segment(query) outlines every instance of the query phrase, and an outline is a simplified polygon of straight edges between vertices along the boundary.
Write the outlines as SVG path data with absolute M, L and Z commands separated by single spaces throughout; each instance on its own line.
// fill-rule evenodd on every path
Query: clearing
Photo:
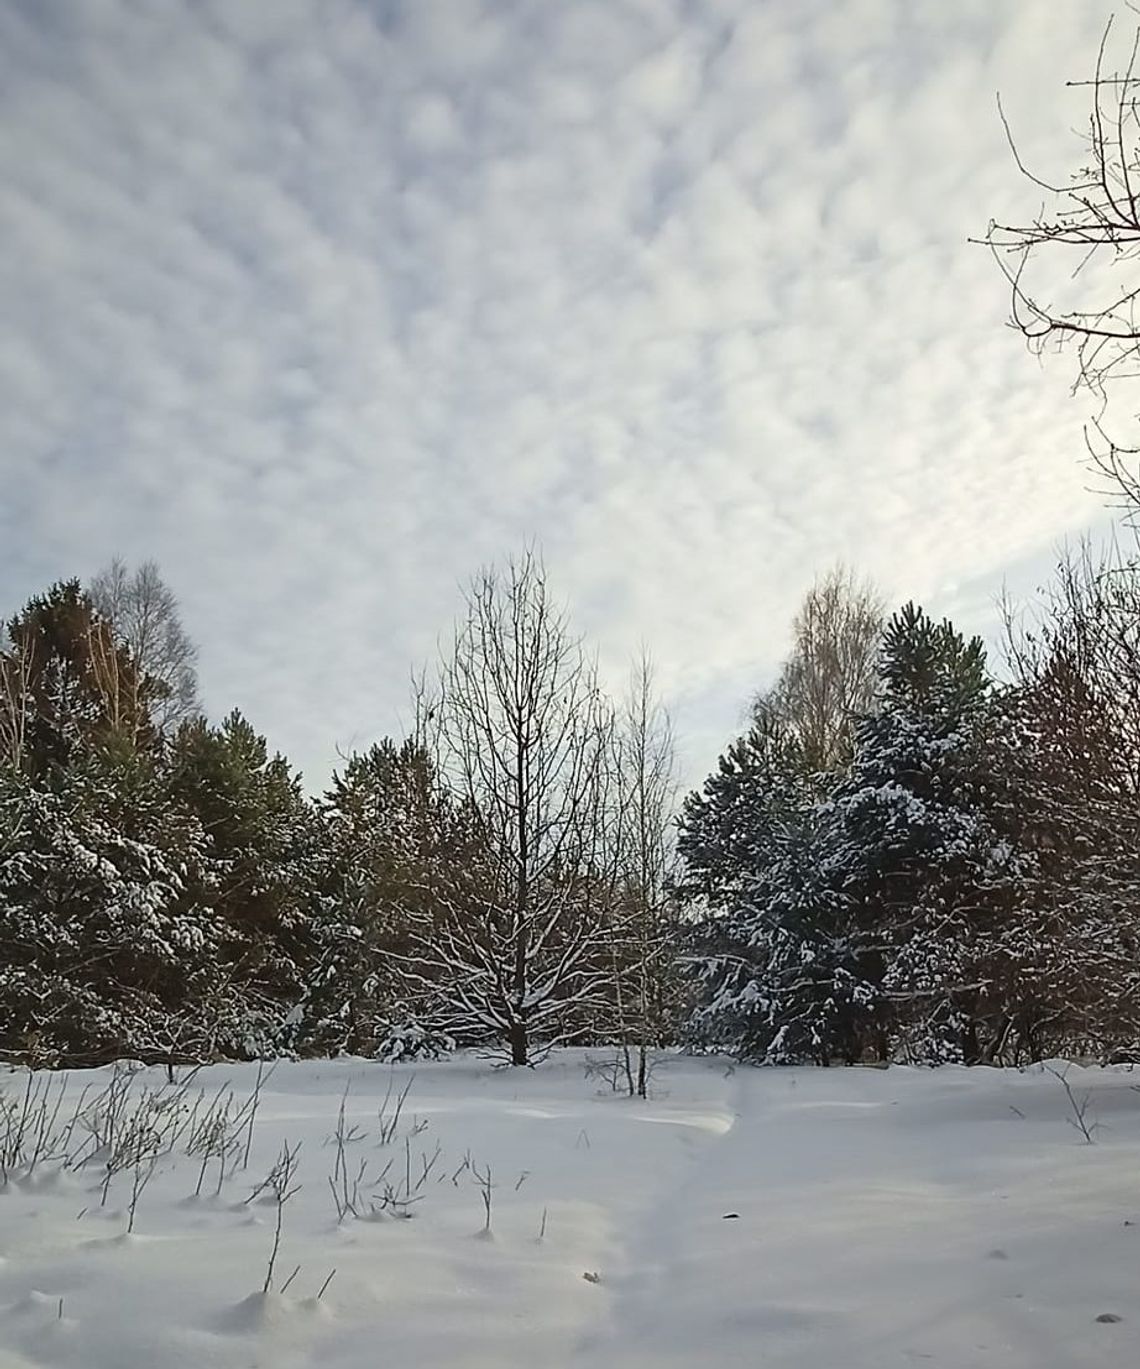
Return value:
M 672 1055 L 658 1064 L 649 1103 L 618 1096 L 584 1070 L 587 1054 L 563 1051 L 533 1071 L 498 1070 L 473 1057 L 394 1069 L 363 1061 L 280 1063 L 260 1081 L 257 1066 L 211 1066 L 170 1086 L 162 1069 L 0 1076 L 0 1368 L 165 1369 L 252 1366 L 372 1369 L 378 1364 L 500 1369 L 594 1365 L 609 1369 L 754 1366 L 871 1369 L 913 1365 L 1050 1369 L 1140 1364 L 1140 1095 L 1128 1070 L 1067 1069 L 1071 1095 L 1050 1070 L 758 1070 Z M 277 1174 L 283 1206 L 265 1182 L 286 1146 L 293 1156 L 291 1175 Z M 1073 1124 L 1082 1108 L 1093 1143 Z M 275 1242 L 271 1289 L 263 1292 Z

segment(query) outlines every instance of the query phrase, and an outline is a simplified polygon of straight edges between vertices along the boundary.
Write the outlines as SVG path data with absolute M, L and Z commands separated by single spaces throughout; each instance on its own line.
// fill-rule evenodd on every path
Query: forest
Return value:
M 802 602 L 779 677 L 752 700 L 747 725 L 696 792 L 679 794 L 673 733 L 647 657 L 635 662 L 625 694 L 611 699 L 534 551 L 480 572 L 469 585 L 449 647 L 415 682 L 412 731 L 347 757 L 324 793 L 314 796 L 239 710 L 212 723 L 198 704 L 194 649 L 157 566 L 113 563 L 90 583 L 59 581 L 10 619 L 0 660 L 0 1048 L 8 1059 L 41 1066 L 88 1065 L 126 1057 L 173 1063 L 275 1055 L 417 1057 L 473 1046 L 525 1066 L 562 1042 L 612 1047 L 620 1086 L 644 1092 L 649 1051 L 672 1044 L 770 1063 L 878 1061 L 1015 1063 L 1061 1055 L 1130 1060 L 1140 1045 L 1136 909 L 1140 900 L 1140 566 L 1084 545 L 1069 553 L 1033 604 L 1007 606 L 1000 654 L 910 602 L 889 612 L 876 589 L 840 567 L 819 579 Z

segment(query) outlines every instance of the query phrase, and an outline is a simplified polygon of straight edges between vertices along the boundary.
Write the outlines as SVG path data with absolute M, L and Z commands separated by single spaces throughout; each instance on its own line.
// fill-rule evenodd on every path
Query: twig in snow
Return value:
M 494 1188 L 491 1166 L 487 1165 L 482 1173 L 472 1165 L 473 1180 L 480 1191 L 485 1213 L 485 1220 L 482 1235 L 490 1236 L 492 1229 L 492 1196 Z
M 388 1107 L 392 1099 L 394 1080 L 394 1068 L 390 1074 L 387 1091 L 377 1112 L 381 1147 L 390 1144 L 397 1134 L 404 1106 L 415 1079 L 414 1074 L 410 1077 L 401 1092 L 396 1096 L 393 1111 L 389 1116 Z
M 1064 1089 L 1070 1109 L 1070 1116 L 1066 1119 L 1071 1126 L 1081 1134 L 1087 1144 L 1095 1144 L 1095 1133 L 1102 1128 L 1094 1116 L 1090 1117 L 1091 1094 L 1087 1092 L 1078 1097 L 1074 1092 L 1067 1078 L 1068 1071 L 1059 1071 L 1047 1066 L 1048 1072 L 1058 1079 Z
M 267 1185 L 272 1193 L 276 1206 L 276 1215 L 274 1237 L 267 1265 L 267 1269 L 262 1291 L 266 1295 L 271 1289 L 274 1269 L 280 1246 L 284 1207 L 299 1189 L 300 1185 L 294 1185 L 293 1180 L 296 1172 L 300 1143 L 291 1149 L 285 1140 L 280 1156 L 267 1177 Z

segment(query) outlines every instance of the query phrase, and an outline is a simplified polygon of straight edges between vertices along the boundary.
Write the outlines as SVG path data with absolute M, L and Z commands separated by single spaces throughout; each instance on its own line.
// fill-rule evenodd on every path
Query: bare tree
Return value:
M 1140 511 L 1140 475 L 1135 468 L 1136 442 L 1120 444 L 1106 431 L 1105 412 L 1113 383 L 1137 377 L 1140 366 L 1140 283 L 1136 270 L 1140 247 L 1140 77 L 1137 73 L 1140 29 L 1135 31 L 1115 64 L 1109 53 L 1114 28 L 1111 19 L 1103 33 L 1092 79 L 1067 83 L 1091 91 L 1091 104 L 1079 162 L 1068 182 L 1054 183 L 1039 176 L 1025 164 L 999 100 L 999 112 L 1018 170 L 1045 198 L 1035 216 L 1020 225 L 991 221 L 982 241 L 990 247 L 1009 284 L 1011 303 L 1010 325 L 1020 332 L 1035 353 L 1072 348 L 1078 360 L 1074 390 L 1088 390 L 1098 405 L 1086 437 L 1094 466 L 1108 479 L 1110 492 L 1135 517 Z
M 854 721 L 871 706 L 876 685 L 876 661 L 884 623 L 884 606 L 876 589 L 844 567 L 837 567 L 816 582 L 808 592 L 793 622 L 793 649 L 773 690 L 757 699 L 753 706 L 754 721 L 768 725 L 777 716 L 788 740 L 798 749 L 804 772 L 823 774 L 841 768 L 851 757 Z
M 467 593 L 466 610 L 441 665 L 437 713 L 441 771 L 476 830 L 476 857 L 464 871 L 450 867 L 434 886 L 433 919 L 413 929 L 414 952 L 403 963 L 404 983 L 427 998 L 438 1025 L 460 1038 L 483 1034 L 506 1042 L 513 1065 L 527 1065 L 533 1040 L 561 1039 L 594 1010 L 605 990 L 610 917 L 605 818 L 610 772 L 612 716 L 581 640 L 571 634 L 565 612 L 553 602 L 540 558 L 530 551 L 504 568 L 481 571 Z
M 1020 686 L 1038 685 L 1062 661 L 1084 684 L 1116 740 L 1112 750 L 1114 788 L 1121 794 L 1140 800 L 1140 565 L 1124 557 L 1114 544 L 1098 550 L 1087 538 L 1063 552 L 1051 581 L 1043 588 L 1034 609 L 1018 613 L 1008 602 L 1003 605 L 1005 655 L 1011 675 Z
M 28 740 L 29 729 L 34 712 L 32 684 L 36 672 L 35 641 L 30 642 L 26 650 L 19 651 L 11 641 L 6 630 L 0 630 L 0 765 L 17 770 L 22 768 Z
M 92 580 L 88 591 L 95 609 L 111 624 L 116 638 L 126 646 L 136 666 L 159 687 L 152 709 L 155 725 L 163 732 L 172 731 L 179 723 L 198 714 L 196 663 L 197 649 L 183 628 L 177 599 L 162 578 L 156 562 L 147 560 L 132 572 L 118 556 Z
M 1140 567 L 1121 558 L 1114 548 L 1096 551 L 1086 541 L 1066 553 L 1032 611 L 1016 615 L 1006 606 L 1006 651 L 1013 683 L 1000 702 L 1006 718 L 994 740 L 1003 748 L 997 772 L 1017 796 L 1010 814 L 1020 843 L 1035 851 L 1008 891 L 1016 897 L 1017 957 L 998 957 L 984 967 L 996 986 L 990 994 L 1010 1011 L 1009 1027 L 1001 1036 L 1015 1051 L 1104 1055 L 1137 1038 L 1140 1027 L 1136 964 L 1136 897 L 1140 876 Z
M 657 697 L 652 660 L 644 650 L 631 671 L 628 690 L 618 718 L 616 775 L 618 859 L 617 864 L 622 900 L 627 914 L 613 953 L 618 962 L 615 989 L 624 1074 L 629 1092 L 644 1098 L 648 1094 L 648 1050 L 664 1027 L 672 956 L 670 936 L 670 874 L 675 845 L 673 824 L 678 789 L 672 720 Z

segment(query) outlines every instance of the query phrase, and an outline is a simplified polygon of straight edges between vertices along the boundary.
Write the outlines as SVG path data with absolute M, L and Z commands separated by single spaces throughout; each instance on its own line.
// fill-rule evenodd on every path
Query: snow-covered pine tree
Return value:
M 991 692 L 981 639 L 966 640 L 947 622 L 938 623 L 910 603 L 893 616 L 884 635 L 881 662 L 881 703 L 857 725 L 855 760 L 820 817 L 827 832 L 825 874 L 849 902 L 865 966 L 893 1008 L 894 1028 L 905 1054 L 923 1060 L 975 1060 L 982 1054 L 978 965 L 986 959 L 995 890 L 1017 856 L 995 825 L 987 803 L 993 779 L 987 767 L 987 724 Z
M 809 795 L 799 766 L 799 754 L 776 709 L 764 698 L 755 704 L 753 724 L 747 733 L 732 742 L 700 789 L 689 794 L 682 804 L 677 850 L 684 864 L 677 884 L 686 900 L 720 914 L 739 904 L 742 896 L 772 859 L 776 836 L 787 822 L 797 823 Z
M 0 941 L 5 949 L 0 969 L 0 1052 L 38 1064 L 92 1064 L 124 1056 L 148 1059 L 196 1058 L 204 1046 L 207 1028 L 199 1009 L 208 986 L 217 976 L 217 945 L 214 920 L 195 892 L 204 884 L 206 835 L 191 817 L 170 811 L 148 757 L 93 758 L 38 778 L 8 767 L 0 775 Z
M 324 850 L 321 865 L 321 913 L 315 928 L 319 945 L 316 967 L 308 983 L 303 1020 L 298 1026 L 298 1044 L 320 1053 L 433 1052 L 432 1034 L 411 1021 L 402 993 L 396 957 L 409 951 L 409 927 L 430 921 L 433 869 L 445 860 L 463 861 L 463 826 L 453 801 L 439 781 L 430 753 L 416 740 L 384 741 L 350 757 L 321 802 Z
M 823 876 L 830 833 L 820 807 L 850 763 L 856 719 L 871 706 L 878 689 L 875 662 L 884 618 L 876 590 L 840 567 L 812 586 L 794 620 L 792 649 L 773 686 L 754 700 L 751 731 L 733 744 L 701 791 L 686 801 L 678 847 L 685 861 L 680 890 L 698 912 L 695 954 L 699 985 L 692 1027 L 698 1041 L 720 1044 L 756 1059 L 780 1061 L 846 1059 L 860 1053 L 875 1017 L 876 996 L 851 933 L 849 900 Z
M 77 580 L 60 582 L 32 600 L 9 622 L 0 638 L 0 763 L 36 777 L 80 761 L 90 750 L 117 744 L 137 749 L 151 748 L 157 736 L 149 714 L 158 687 L 132 659 L 126 648 L 115 640 L 110 624 L 99 615 Z
M 820 820 L 823 809 L 814 797 L 822 776 L 804 771 L 798 748 L 783 729 L 777 711 L 760 708 L 751 731 L 734 744 L 700 792 L 689 797 L 684 806 L 678 846 L 686 867 L 681 890 L 703 914 L 695 925 L 691 961 L 696 973 L 696 1002 L 689 1030 L 695 1042 L 768 1063 L 829 1062 L 858 1057 L 874 1021 L 877 993 L 865 973 L 851 935 L 849 900 L 826 878 L 826 842 L 830 831 Z
M 0 1038 L 4 1049 L 27 1058 L 82 1062 L 133 1054 L 155 1058 L 182 1048 L 195 1052 L 202 1039 L 196 1006 L 216 967 L 216 938 L 200 891 L 209 885 L 206 833 L 193 817 L 169 803 L 158 736 L 149 713 L 155 697 L 153 681 L 142 671 L 74 580 L 34 597 L 9 624 L 0 656 L 0 945 Z
M 169 744 L 166 787 L 173 809 L 191 812 L 208 834 L 209 882 L 200 892 L 217 921 L 221 955 L 227 968 L 212 1010 L 217 1026 L 217 1048 L 227 1053 L 247 1054 L 272 1050 L 287 1017 L 301 1004 L 318 952 L 313 916 L 320 876 L 322 831 L 314 808 L 303 795 L 299 778 L 282 756 L 270 754 L 265 740 L 237 710 L 216 727 L 196 718 L 181 725 Z

